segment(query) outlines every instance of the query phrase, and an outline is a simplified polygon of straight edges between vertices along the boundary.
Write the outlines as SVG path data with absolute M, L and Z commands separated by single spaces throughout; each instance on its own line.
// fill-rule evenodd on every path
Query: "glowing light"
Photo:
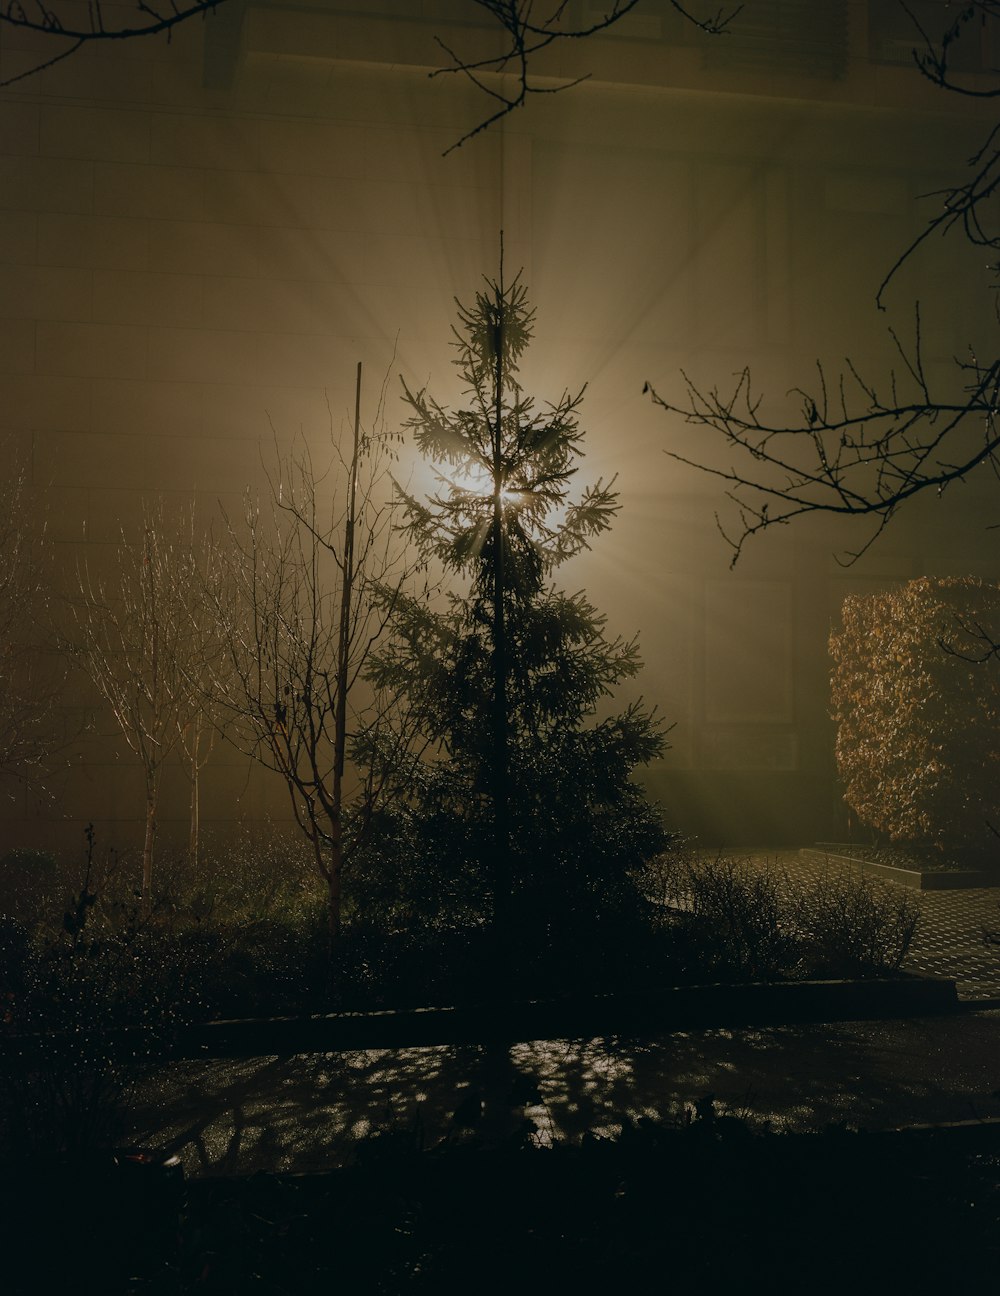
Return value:
M 458 490 L 484 498 L 492 498 L 494 493 L 493 475 L 481 466 L 471 466 L 462 470 L 452 470 L 448 472 L 446 480 Z M 521 492 L 501 488 L 500 494 L 501 502 L 507 504 L 521 499 Z

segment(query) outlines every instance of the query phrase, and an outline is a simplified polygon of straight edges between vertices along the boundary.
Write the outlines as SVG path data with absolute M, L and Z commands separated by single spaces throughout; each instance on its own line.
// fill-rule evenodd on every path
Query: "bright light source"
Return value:
M 482 466 L 471 466 L 463 470 L 451 470 L 447 476 L 448 481 L 458 489 L 483 498 L 493 498 L 494 491 L 492 475 Z M 510 503 L 520 498 L 521 492 L 503 489 L 500 493 L 502 503 Z

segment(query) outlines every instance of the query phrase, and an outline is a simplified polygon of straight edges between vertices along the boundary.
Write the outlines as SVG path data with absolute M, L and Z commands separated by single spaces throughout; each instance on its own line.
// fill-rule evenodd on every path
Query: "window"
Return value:
M 705 69 L 778 73 L 832 79 L 844 76 L 848 61 L 848 29 L 846 0 L 754 0 L 754 4 L 747 4 L 733 20 L 725 36 L 703 43 L 703 58 Z
M 928 38 L 939 50 L 941 39 L 954 25 L 960 14 L 967 10 L 967 6 L 957 4 L 952 0 L 909 0 L 905 8 L 898 0 L 869 0 L 869 52 L 871 60 L 878 63 L 913 66 L 915 50 L 918 56 L 926 50 Z M 948 67 L 957 74 L 990 70 L 989 27 L 982 15 L 977 13 L 959 27 L 957 37 L 948 47 Z

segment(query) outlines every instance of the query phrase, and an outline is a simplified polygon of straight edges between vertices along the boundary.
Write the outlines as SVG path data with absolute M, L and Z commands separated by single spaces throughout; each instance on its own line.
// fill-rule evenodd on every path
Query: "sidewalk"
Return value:
M 686 1031 L 620 1045 L 607 1041 L 534 1041 L 511 1050 L 515 1066 L 538 1081 L 543 1102 L 525 1110 L 542 1140 L 615 1130 L 623 1117 L 679 1115 L 707 1095 L 753 1120 L 802 1131 L 834 1122 L 872 1130 L 1000 1117 L 1000 1005 L 973 1009 L 974 1002 L 1000 997 L 1000 948 L 982 943 L 982 927 L 994 925 L 1000 890 L 913 893 L 922 910 L 921 928 L 905 967 L 912 970 L 954 977 L 970 1010 L 955 1016 L 755 1029 Z M 448 1133 L 452 1114 L 474 1085 L 483 1060 L 477 1047 L 443 1047 L 173 1063 L 145 1085 L 135 1104 L 134 1140 L 178 1152 L 189 1175 L 242 1174 L 263 1170 L 310 1172 L 340 1164 L 349 1159 L 354 1141 L 376 1130 L 421 1128 L 429 1144 Z M 802 867 L 792 851 L 767 856 L 790 869 Z

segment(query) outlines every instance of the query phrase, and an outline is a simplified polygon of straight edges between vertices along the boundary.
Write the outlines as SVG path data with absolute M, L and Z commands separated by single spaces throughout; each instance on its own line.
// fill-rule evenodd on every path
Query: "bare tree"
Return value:
M 386 431 L 383 417 L 384 383 L 372 432 L 360 426 L 361 368 L 358 364 L 353 432 L 342 442 L 331 434 L 333 461 L 320 472 L 302 441 L 289 456 L 280 457 L 264 509 L 249 495 L 241 524 L 227 520 L 230 549 L 227 573 L 215 597 L 227 649 L 228 680 L 218 682 L 217 693 L 232 716 L 229 739 L 285 780 L 295 821 L 312 846 L 316 869 L 327 887 L 330 948 L 341 934 L 343 868 L 363 837 L 373 808 L 390 778 L 392 760 L 384 745 L 405 745 L 406 725 L 393 722 L 391 699 L 375 696 L 363 680 L 370 656 L 392 616 L 396 598 L 418 569 L 393 524 L 392 488 L 388 470 L 396 437 Z M 351 762 L 362 745 L 368 758 Z
M 59 747 L 56 705 L 63 674 L 52 653 L 40 652 L 33 633 L 45 622 L 48 602 L 43 525 L 36 525 L 28 508 L 26 474 L 9 451 L 12 472 L 0 486 L 0 774 L 38 792 L 43 791 L 51 757 Z
M 94 577 L 85 563 L 79 574 L 80 599 L 74 607 L 77 627 L 76 656 L 110 708 L 125 741 L 142 766 L 145 796 L 145 827 L 142 860 L 141 903 L 144 918 L 151 913 L 153 862 L 161 779 L 164 764 L 179 746 L 185 754 L 192 785 L 192 850 L 197 851 L 197 786 L 204 755 L 201 737 L 206 725 L 205 673 L 217 653 L 209 603 L 198 595 L 207 585 L 204 573 L 207 550 L 196 538 L 192 511 L 185 511 L 176 527 L 167 522 L 163 500 L 144 510 L 141 539 L 134 544 L 123 531 L 116 549 L 116 577 L 112 582 Z
M 178 747 L 189 783 L 189 817 L 188 856 L 190 864 L 196 868 L 200 858 L 200 822 L 201 774 L 228 719 L 228 713 L 217 694 L 218 682 L 227 679 L 228 661 L 225 641 L 213 593 L 218 588 L 224 566 L 222 551 L 212 533 L 198 534 L 193 507 L 184 517 L 185 535 L 175 549 L 172 576 L 178 587 L 178 604 L 182 602 L 187 614 L 187 638 L 182 663 L 183 682 L 187 692 L 187 704 L 177 710 Z
M 218 731 L 208 708 L 212 704 L 210 693 L 207 707 L 198 709 L 186 719 L 179 717 L 179 734 L 178 739 L 189 783 L 189 815 L 188 860 L 196 869 L 200 856 L 200 806 L 201 772 L 211 754 Z
M 924 361 L 918 305 L 912 330 L 904 341 L 897 329 L 888 330 L 898 358 L 898 366 L 876 379 L 848 360 L 844 371 L 830 379 L 819 363 L 813 380 L 790 390 L 801 412 L 790 420 L 775 408 L 785 400 L 766 400 L 754 387 L 750 370 L 745 368 L 728 387 L 700 387 L 682 373 L 683 393 L 674 399 L 646 384 L 644 389 L 663 410 L 712 433 L 727 455 L 724 467 L 667 448 L 668 456 L 722 479 L 733 510 L 719 525 L 737 561 L 747 540 L 762 531 L 813 512 L 870 517 L 874 524 L 866 542 L 847 558 L 851 562 L 873 542 L 903 504 L 920 493 L 939 492 L 984 466 L 1000 474 L 1000 355 L 970 351 L 956 361 L 949 378 L 930 377 Z M 1000 126 L 997 122 L 968 163 L 968 177 L 939 193 L 935 213 L 888 267 L 874 299 L 882 310 L 886 291 L 898 271 L 931 236 L 957 232 L 974 246 L 1000 253 L 1000 220 L 996 200 L 1000 182 Z M 914 23 L 914 61 L 920 72 L 946 91 L 988 98 L 1000 96 L 1000 80 L 969 82 L 954 72 L 952 55 L 960 38 L 982 24 L 1000 25 L 1000 2 L 985 0 L 955 7 L 953 19 L 942 33 L 930 32 L 904 0 L 899 1 Z

